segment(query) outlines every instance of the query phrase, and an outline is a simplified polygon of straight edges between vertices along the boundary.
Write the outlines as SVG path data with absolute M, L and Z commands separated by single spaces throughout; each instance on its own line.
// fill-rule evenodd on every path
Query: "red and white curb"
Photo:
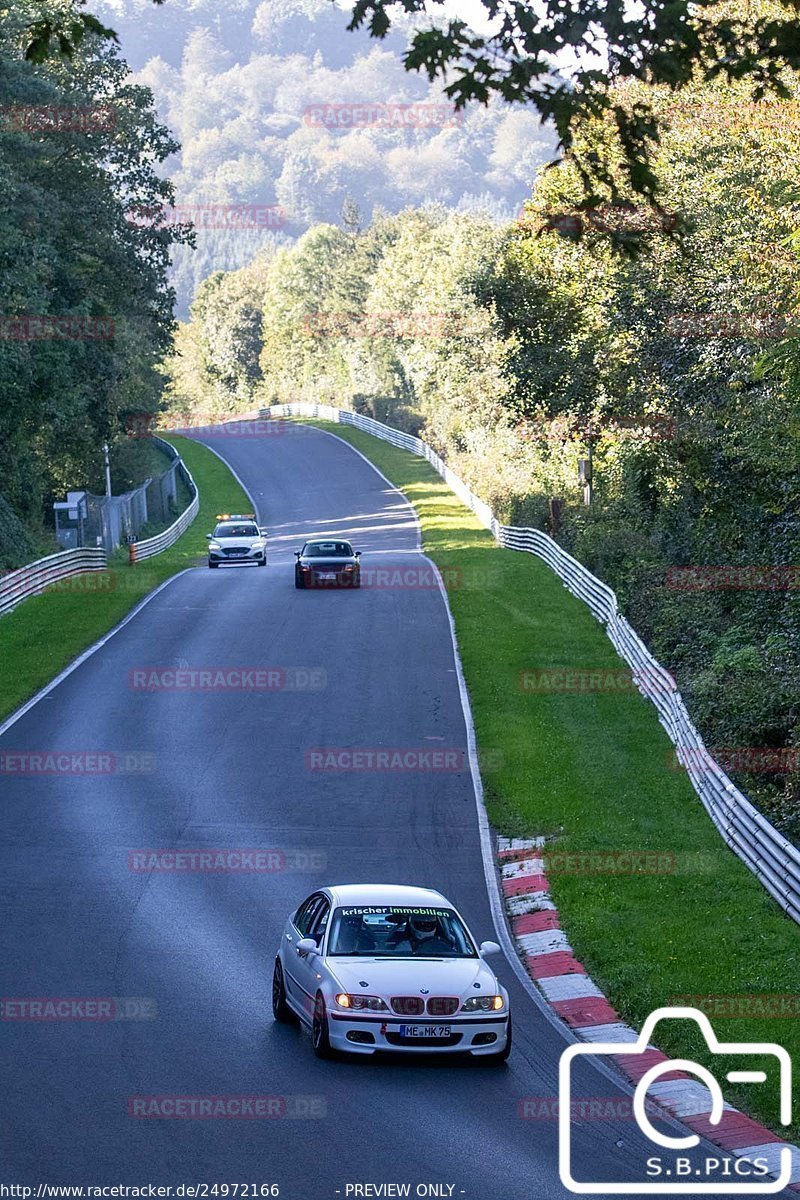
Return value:
M 551 895 L 541 851 L 546 839 L 499 839 L 497 848 L 504 900 L 515 941 L 524 965 L 553 1011 L 569 1026 L 575 1036 L 582 1041 L 632 1043 L 637 1041 L 637 1031 L 625 1024 L 577 959 L 560 924 L 559 915 Z M 664 1073 L 646 1093 L 669 1114 L 718 1147 L 738 1157 L 764 1159 L 777 1177 L 781 1149 L 788 1145 L 792 1152 L 791 1190 L 800 1191 L 800 1149 L 741 1112 L 727 1105 L 717 1126 L 710 1123 L 711 1093 L 705 1086 L 681 1070 Z M 651 1067 L 670 1059 L 653 1045 L 643 1054 L 614 1054 L 614 1062 L 634 1086 Z

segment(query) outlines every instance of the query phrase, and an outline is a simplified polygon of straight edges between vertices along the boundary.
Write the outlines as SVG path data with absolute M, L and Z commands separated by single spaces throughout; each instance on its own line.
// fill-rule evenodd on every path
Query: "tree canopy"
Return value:
M 171 243 L 187 239 L 189 231 L 130 221 L 131 210 L 155 210 L 173 200 L 172 188 L 157 169 L 177 146 L 156 117 L 148 89 L 132 84 L 127 67 L 107 40 L 90 28 L 70 55 L 51 56 L 38 63 L 24 57 L 25 32 L 41 6 L 24 0 L 12 9 L 0 6 L 0 288 L 4 300 L 0 321 L 0 477 L 5 498 L 20 517 L 39 529 L 48 504 L 67 489 L 102 483 L 101 443 L 119 436 L 128 413 L 158 409 L 163 383 L 157 363 L 171 344 L 173 293 L 165 280 Z

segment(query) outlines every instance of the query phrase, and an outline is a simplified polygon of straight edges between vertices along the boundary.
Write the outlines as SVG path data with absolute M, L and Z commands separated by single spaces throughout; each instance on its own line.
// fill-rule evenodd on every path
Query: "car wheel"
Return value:
M 502 1050 L 492 1055 L 487 1055 L 485 1060 L 491 1064 L 497 1065 L 505 1063 L 508 1059 L 510 1055 L 512 1047 L 512 1023 L 511 1016 L 509 1013 L 506 1044 Z
M 275 1021 L 283 1023 L 293 1023 L 296 1019 L 287 1002 L 282 968 L 280 959 L 276 957 L 272 986 L 272 1010 Z
M 218 568 L 219 564 L 218 562 L 209 560 L 208 563 L 208 567 L 212 569 L 214 569 Z
M 360 572 L 354 575 L 353 583 L 352 587 L 357 589 L 360 588 L 361 582 L 360 576 Z
M 329 1058 L 332 1054 L 329 1038 L 328 1024 L 323 995 L 318 991 L 315 1001 L 312 1026 L 312 1043 L 315 1055 L 319 1058 Z
M 295 572 L 295 589 L 304 589 L 305 585 L 303 578 L 299 572 Z
M 258 566 L 263 567 L 267 566 L 267 558 L 265 554 L 261 559 L 258 560 Z

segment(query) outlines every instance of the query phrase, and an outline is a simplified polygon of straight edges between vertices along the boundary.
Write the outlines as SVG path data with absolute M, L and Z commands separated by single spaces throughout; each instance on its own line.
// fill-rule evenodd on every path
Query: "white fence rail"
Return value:
M 0 615 L 8 613 L 25 599 L 41 593 L 67 577 L 104 569 L 106 565 L 106 552 L 101 548 L 78 548 L 64 551 L 48 556 L 3 575 L 0 579 Z
M 725 842 L 746 864 L 791 918 L 800 922 L 800 851 L 779 833 L 732 782 L 707 751 L 670 674 L 660 665 L 619 611 L 616 594 L 542 531 L 500 525 L 486 503 L 477 498 L 426 443 L 415 437 L 358 414 L 324 405 L 301 403 L 275 406 L 260 413 L 274 417 L 315 417 L 353 426 L 426 459 L 503 547 L 537 555 L 547 563 L 573 595 L 585 602 L 597 619 L 602 622 L 611 641 L 622 659 L 631 667 L 638 689 L 657 707 L 659 719 L 676 748 L 679 761 L 685 765 L 691 783 Z

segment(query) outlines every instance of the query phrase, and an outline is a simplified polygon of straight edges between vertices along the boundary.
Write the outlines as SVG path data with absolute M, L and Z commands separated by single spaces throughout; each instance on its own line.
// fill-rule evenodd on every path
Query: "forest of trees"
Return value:
M 72 57 L 53 56 L 38 64 L 25 60 L 23 30 L 42 10 L 29 0 L 17 0 L 13 7 L 0 6 L 0 361 L 0 569 L 28 562 L 47 540 L 45 521 L 49 504 L 70 488 L 103 489 L 102 442 L 124 445 L 125 414 L 157 408 L 163 385 L 159 362 L 171 342 L 174 295 L 166 281 L 170 244 L 186 231 L 139 226 L 128 219 L 130 207 L 170 203 L 173 193 L 156 169 L 177 147 L 154 113 L 151 93 L 131 81 L 126 65 L 106 40 L 90 35 Z M 129 482 L 123 470 L 114 477 L 119 491 Z M 135 467 L 129 439 L 124 462 Z
M 363 224 L 351 202 L 338 222 L 315 225 L 291 248 L 269 251 L 238 272 L 215 273 L 202 285 L 170 366 L 174 406 L 219 413 L 287 400 L 319 400 L 361 411 L 424 436 L 505 521 L 545 528 L 617 590 L 626 612 L 664 665 L 671 669 L 709 746 L 800 750 L 800 669 L 797 570 L 800 554 L 798 427 L 800 360 L 792 314 L 798 302 L 800 112 L 796 99 L 754 101 L 746 87 L 702 84 L 674 96 L 665 89 L 648 89 L 665 127 L 658 159 L 662 211 L 608 204 L 580 211 L 581 183 L 570 159 L 539 177 L 523 218 L 502 228 L 482 216 L 426 205 Z M 798 772 L 737 770 L 732 771 L 784 830 L 800 837 Z M 775 567 L 769 579 L 752 571 L 739 587 L 712 574 L 686 575 L 682 567 Z M 590 438 L 594 464 L 594 504 L 585 506 L 576 461 L 588 455 Z M 581 133 L 581 152 L 605 153 L 608 128 L 599 120 Z M 633 105 L 646 85 L 630 82 L 618 88 L 620 101 Z M 609 230 L 629 251 L 612 247 Z
M 476 102 L 457 115 L 439 87 L 405 71 L 402 60 L 411 20 L 401 20 L 397 31 L 379 46 L 364 33 L 347 33 L 347 13 L 327 0 L 242 0 L 222 6 L 217 0 L 171 0 L 163 10 L 147 0 L 100 0 L 91 6 L 117 29 L 138 81 L 152 89 L 159 114 L 183 147 L 167 165 L 181 206 L 236 205 L 278 206 L 282 223 L 275 229 L 198 228 L 196 251 L 177 251 L 172 276 L 183 317 L 200 281 L 214 270 L 246 265 L 259 247 L 287 243 L 317 222 L 336 220 L 346 196 L 354 197 L 369 221 L 375 213 L 437 201 L 454 208 L 479 208 L 507 221 L 519 210 L 538 168 L 554 156 L 555 137 L 533 111 L 495 101 L 486 109 Z M 351 106 L 375 106 L 378 102 L 395 107 L 381 122 L 351 111 Z M 410 113 L 406 127 L 400 125 L 402 104 L 424 106 Z M 313 115 L 328 106 L 328 122 Z

